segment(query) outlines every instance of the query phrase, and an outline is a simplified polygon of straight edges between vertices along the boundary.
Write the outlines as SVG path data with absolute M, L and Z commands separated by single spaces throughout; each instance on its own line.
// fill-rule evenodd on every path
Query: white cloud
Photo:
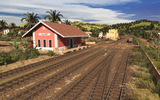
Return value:
M 50 9 L 60 11 L 62 15 L 63 14 L 65 18 L 71 20 L 73 23 L 73 21 L 92 20 L 99 20 L 97 21 L 91 21 L 95 23 L 108 24 L 113 24 L 117 23 L 130 22 L 134 20 L 129 20 L 125 19 L 136 15 L 132 14 L 130 14 L 120 13 L 116 11 L 108 9 L 100 8 L 93 8 L 83 5 L 77 4 L 75 5 L 70 3 L 84 3 L 94 5 L 112 5 L 121 4 L 129 2 L 139 2 L 139 0 L 92 0 L 92 2 L 89 0 L 48 0 L 38 0 L 40 1 L 35 0 L 29 1 L 31 0 L 6 0 L 2 2 L 1 2 L 0 6 L 1 12 L 12 13 L 17 14 L 21 14 L 29 12 L 34 12 L 35 14 L 42 15 L 47 15 L 46 11 L 49 11 Z M 22 17 L 6 16 L 8 17 L 0 15 L 0 19 L 4 19 L 8 21 L 7 22 L 12 21 L 16 23 L 18 25 L 22 23 L 20 21 Z

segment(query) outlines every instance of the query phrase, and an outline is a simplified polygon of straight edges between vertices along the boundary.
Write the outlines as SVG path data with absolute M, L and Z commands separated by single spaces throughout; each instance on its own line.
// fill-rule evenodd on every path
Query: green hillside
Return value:
M 23 27 L 25 27 L 23 26 L 27 24 L 26 23 L 24 24 L 19 25 L 17 26 Z
M 139 26 L 143 26 L 146 25 L 147 26 L 151 24 L 151 22 L 140 22 L 142 23 L 132 25 L 131 27 L 130 25 L 130 28 Z M 156 24 L 154 24 L 155 28 L 159 26 Z

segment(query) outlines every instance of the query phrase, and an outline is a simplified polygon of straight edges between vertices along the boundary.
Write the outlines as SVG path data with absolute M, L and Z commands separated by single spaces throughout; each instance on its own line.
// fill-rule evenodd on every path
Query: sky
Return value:
M 160 21 L 160 9 L 159 4 L 160 6 L 160 0 L 0 0 L 0 20 L 5 20 L 8 24 L 12 22 L 13 22 L 17 25 L 24 24 L 25 20 L 22 24 L 21 19 L 26 16 L 22 14 L 29 12 L 30 13 L 34 12 L 34 14 L 38 14 L 38 16 L 42 19 L 40 20 L 44 20 L 44 16 L 49 14 L 45 11 L 55 10 L 60 13 L 65 17 L 61 17 L 62 21 L 65 19 L 67 19 L 73 22 L 74 21 L 82 21 L 86 23 L 94 23 L 105 24 L 110 25 L 120 23 L 127 23 L 138 20 L 144 19 L 156 21 Z

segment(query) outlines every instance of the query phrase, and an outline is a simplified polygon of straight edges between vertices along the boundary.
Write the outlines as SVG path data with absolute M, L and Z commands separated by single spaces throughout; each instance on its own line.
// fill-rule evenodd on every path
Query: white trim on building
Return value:
M 55 39 L 54 37 L 55 43 L 55 48 L 58 48 L 58 37 L 56 33 L 55 34 Z
M 33 46 L 35 49 L 35 31 L 33 31 Z

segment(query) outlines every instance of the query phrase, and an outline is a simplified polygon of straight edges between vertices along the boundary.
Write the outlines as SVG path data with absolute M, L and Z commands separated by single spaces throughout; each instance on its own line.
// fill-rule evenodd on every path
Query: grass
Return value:
M 32 72 L 43 68 L 47 66 L 42 66 L 42 67 L 29 71 L 25 73 L 20 74 L 16 76 L 10 78 L 2 81 L 0 83 L 1 84 L 5 82 L 9 81 L 18 77 L 28 74 Z
M 90 54 L 87 56 L 86 57 L 92 56 L 92 55 L 97 53 L 105 48 L 104 46 L 103 48 L 98 51 L 94 52 L 95 53 Z
M 133 100 L 160 100 L 160 86 L 158 85 L 156 80 L 149 65 L 148 61 L 146 57 L 141 51 L 140 49 L 135 47 L 133 50 L 132 62 L 133 66 L 132 68 L 134 72 L 133 79 L 134 79 L 134 83 L 130 84 L 130 86 L 134 91 L 134 93 Z
M 150 22 L 141 22 L 141 23 L 130 26 L 130 28 L 138 26 L 150 25 L 152 23 Z

